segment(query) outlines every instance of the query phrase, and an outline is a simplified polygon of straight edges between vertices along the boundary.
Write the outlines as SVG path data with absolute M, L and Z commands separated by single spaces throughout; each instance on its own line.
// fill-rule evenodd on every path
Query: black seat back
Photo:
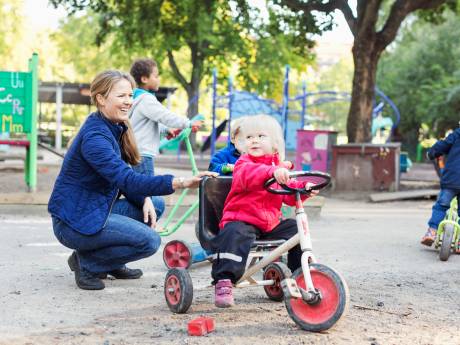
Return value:
M 222 217 L 223 209 L 226 198 L 230 190 L 232 182 L 232 177 L 220 176 L 215 178 L 205 177 L 202 180 L 200 184 L 199 197 L 199 210 L 198 235 L 201 246 L 205 249 L 210 250 L 210 240 L 219 232 L 219 223 Z

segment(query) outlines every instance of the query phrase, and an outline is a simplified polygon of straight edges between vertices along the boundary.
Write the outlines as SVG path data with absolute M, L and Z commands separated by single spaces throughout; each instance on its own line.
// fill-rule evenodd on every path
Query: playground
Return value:
M 194 280 L 194 303 L 187 314 L 174 314 L 169 311 L 163 297 L 163 284 L 167 269 L 160 258 L 165 241 L 157 254 L 135 264 L 146 273 L 139 281 L 107 281 L 104 292 L 89 293 L 77 288 L 65 260 L 71 252 L 58 243 L 52 234 L 51 223 L 44 206 L 22 205 L 1 205 L 1 225 L 3 238 L 0 248 L 0 275 L 9 277 L 1 286 L 1 304 L 3 310 L 8 310 L 8 316 L 2 318 L 0 344 L 134 344 L 216 344 L 265 344 L 269 342 L 279 344 L 447 344 L 458 338 L 459 326 L 457 320 L 457 287 L 460 282 L 456 274 L 460 257 L 453 255 L 448 262 L 441 262 L 433 249 L 422 248 L 418 242 L 431 208 L 432 200 L 422 200 L 373 204 L 356 195 L 354 200 L 328 196 L 320 217 L 311 219 L 310 223 L 315 253 L 320 261 L 340 271 L 349 284 L 351 300 L 348 313 L 334 328 L 319 334 L 300 331 L 289 317 L 283 303 L 268 300 L 262 288 L 249 288 L 235 291 L 236 307 L 224 310 L 215 308 L 213 304 L 213 292 L 210 286 L 210 264 L 206 262 L 192 266 L 189 270 Z M 208 316 L 215 320 L 216 330 L 204 338 L 187 336 L 187 322 L 198 316 Z M 195 241 L 193 216 L 180 230 L 166 239 L 178 238 Z
M 0 145 L 0 307 L 0 345 L 51 344 L 215 344 L 460 345 L 458 299 L 460 252 L 459 196 L 460 142 L 460 63 L 458 46 L 460 9 L 459 1 L 328 1 L 139 1 L 134 5 L 127 1 L 25 0 L 0 4 Z M 40 27 L 33 20 L 44 19 Z

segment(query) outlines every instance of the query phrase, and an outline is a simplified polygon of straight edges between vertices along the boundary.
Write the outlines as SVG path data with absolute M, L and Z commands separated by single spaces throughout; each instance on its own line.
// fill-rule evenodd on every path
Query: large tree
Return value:
M 444 22 L 438 25 L 433 25 L 422 20 L 418 20 L 402 30 L 400 37 L 394 47 L 383 55 L 378 67 L 377 81 L 380 88 L 384 89 L 386 94 L 397 104 L 401 114 L 401 120 L 398 127 L 405 150 L 414 153 L 420 138 L 420 128 L 426 128 L 422 133 L 428 136 L 443 137 L 448 130 L 458 127 L 460 104 L 460 45 L 458 44 L 460 35 L 460 16 L 449 13 L 443 16 Z
M 233 73 L 229 66 L 233 61 L 240 66 L 238 73 L 245 85 L 260 90 L 270 90 L 265 83 L 260 82 L 259 77 L 271 69 L 272 74 L 279 75 L 285 63 L 303 63 L 298 59 L 290 60 L 294 55 L 301 56 L 304 60 L 310 58 L 308 42 L 298 40 L 294 34 L 284 35 L 257 20 L 257 10 L 251 7 L 244 1 L 208 0 L 183 0 L 179 1 L 165 0 L 120 0 L 116 1 L 96 0 L 49 0 L 56 6 L 62 5 L 71 13 L 90 9 L 100 15 L 98 42 L 102 42 L 108 38 L 118 50 L 128 49 L 131 54 L 137 52 L 140 56 L 148 54 L 161 63 L 165 59 L 169 62 L 170 73 L 186 91 L 189 103 L 188 116 L 194 116 L 198 111 L 198 102 L 194 101 L 198 98 L 200 84 L 205 75 L 211 75 L 211 68 L 216 67 Z M 258 75 L 252 67 L 260 61 L 270 62 L 265 69 L 260 69 Z M 262 26 L 264 34 L 269 31 L 274 34 L 262 37 L 260 33 Z
M 352 98 L 347 121 L 347 133 L 349 142 L 371 142 L 371 130 L 372 112 L 375 90 L 377 65 L 382 53 L 388 45 L 394 41 L 398 31 L 405 18 L 415 11 L 420 10 L 439 10 L 447 6 L 456 6 L 458 0 L 397 0 L 393 1 L 375 0 L 357 0 L 356 9 L 351 8 L 347 0 L 271 0 L 276 4 L 281 6 L 289 11 L 289 15 L 296 17 L 303 21 L 305 17 L 316 18 L 314 10 L 324 14 L 332 21 L 333 19 L 332 12 L 337 11 L 342 12 L 354 37 L 354 42 L 352 51 L 354 63 L 354 72 L 352 90 Z M 387 13 L 385 20 L 381 17 Z

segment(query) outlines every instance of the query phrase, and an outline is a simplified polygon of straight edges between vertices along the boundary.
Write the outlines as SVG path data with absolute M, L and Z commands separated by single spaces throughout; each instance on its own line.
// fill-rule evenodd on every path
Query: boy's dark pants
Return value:
M 234 284 L 238 281 L 245 271 L 246 263 L 252 244 L 256 239 L 269 240 L 283 239 L 287 240 L 294 236 L 298 231 L 295 219 L 282 220 L 271 232 L 264 233 L 254 226 L 244 222 L 229 222 L 225 226 L 213 240 L 211 244 L 214 255 L 212 270 L 213 283 L 217 283 L 218 280 L 225 279 L 230 279 Z M 302 252 L 299 244 L 297 245 L 288 252 L 288 268 L 293 271 L 301 266 L 301 258 Z

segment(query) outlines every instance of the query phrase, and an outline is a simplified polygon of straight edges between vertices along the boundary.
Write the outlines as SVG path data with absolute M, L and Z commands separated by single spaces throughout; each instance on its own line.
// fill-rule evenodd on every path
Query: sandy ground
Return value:
M 163 282 L 167 271 L 161 259 L 162 249 L 152 257 L 130 265 L 142 268 L 146 274 L 139 280 L 128 281 L 106 280 L 106 290 L 91 292 L 78 289 L 66 264 L 66 259 L 70 251 L 58 243 L 52 235 L 51 224 L 42 207 L 2 207 L 0 223 L 2 238 L 0 245 L 0 308 L 3 312 L 0 318 L 0 344 L 264 344 L 460 344 L 459 319 L 457 315 L 460 257 L 453 255 L 448 262 L 440 262 L 436 252 L 419 246 L 418 241 L 425 227 L 424 223 L 430 212 L 431 201 L 424 201 L 377 204 L 328 198 L 320 219 L 311 221 L 314 250 L 320 262 L 332 266 L 342 274 L 348 282 L 351 298 L 349 311 L 335 327 L 321 334 L 310 333 L 300 330 L 288 316 L 284 304 L 269 301 L 260 287 L 235 290 L 236 307 L 223 310 L 213 307 L 213 290 L 208 286 L 210 281 L 210 265 L 206 263 L 195 265 L 190 270 L 194 285 L 194 302 L 187 314 L 175 315 L 170 312 L 163 297 Z M 201 314 L 215 318 L 216 331 L 204 337 L 191 337 L 186 334 L 187 322 Z M 175 234 L 164 241 L 179 237 L 193 241 L 193 224 L 189 223 Z
M 261 287 L 234 290 L 236 306 L 229 309 L 218 309 L 213 306 L 213 290 L 210 286 L 210 266 L 207 262 L 195 265 L 189 270 L 194 284 L 194 301 L 188 313 L 177 315 L 170 312 L 163 296 L 163 284 L 167 270 L 162 261 L 163 245 L 172 239 L 179 238 L 194 242 L 194 217 L 172 236 L 165 238 L 159 252 L 150 258 L 130 264 L 143 269 L 144 275 L 141 279 L 128 281 L 106 280 L 106 290 L 90 292 L 78 289 L 66 262 L 70 250 L 59 244 L 52 234 L 51 223 L 44 206 L 0 205 L 0 323 L 0 344 L 283 344 L 460 344 L 459 304 L 460 256 L 452 255 L 448 262 L 441 262 L 434 250 L 421 247 L 418 243 L 430 213 L 433 200 L 425 200 L 376 204 L 329 195 L 322 210 L 321 217 L 310 221 L 315 255 L 320 262 L 333 267 L 343 275 L 348 283 L 351 299 L 348 313 L 331 329 L 320 334 L 301 331 L 290 318 L 283 303 L 269 301 Z M 187 322 L 202 315 L 214 318 L 217 330 L 203 337 L 187 336 Z M 0 192 L 13 192 L 23 185 L 22 172 L 0 171 Z M 51 189 L 57 170 L 54 166 L 41 166 L 38 191 L 46 191 Z

